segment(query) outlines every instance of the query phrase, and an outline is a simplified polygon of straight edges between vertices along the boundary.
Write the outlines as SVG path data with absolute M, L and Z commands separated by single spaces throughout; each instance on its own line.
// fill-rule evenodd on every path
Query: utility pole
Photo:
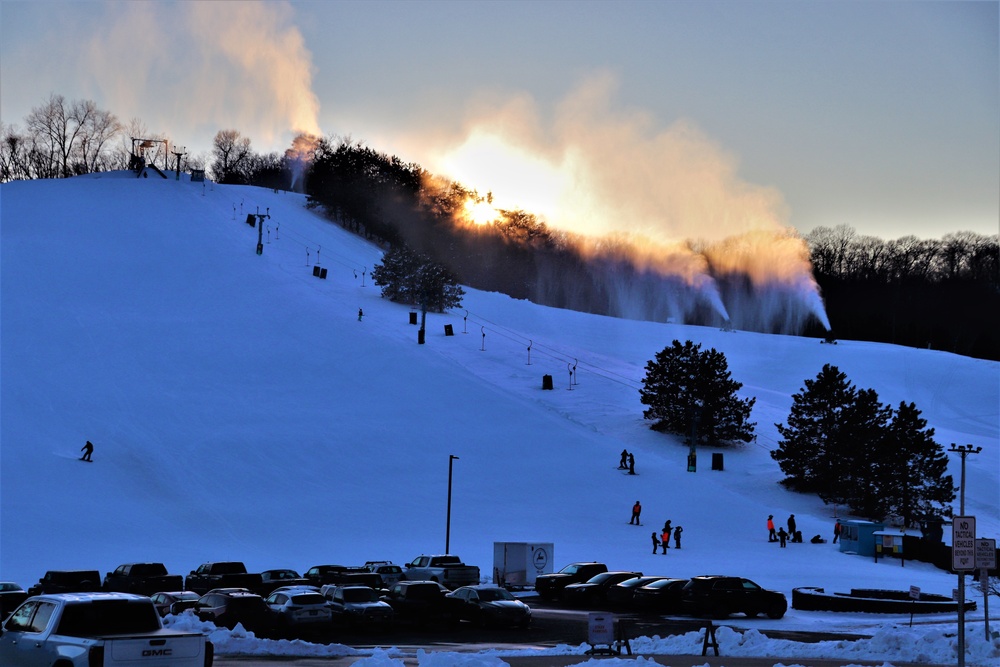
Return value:
M 449 455 L 449 470 L 448 479 L 447 502 L 446 527 L 446 544 L 445 553 L 446 555 L 450 553 L 450 531 L 451 509 L 452 487 L 452 483 L 453 461 L 459 459 L 459 457 L 454 455 Z
M 174 155 L 176 159 L 175 174 L 175 180 L 179 180 L 180 169 L 181 159 L 186 153 L 186 147 L 181 147 L 180 151 L 173 150 L 171 155 Z
M 958 570 L 958 604 L 958 667 L 965 667 L 965 569 Z M 966 459 L 969 454 L 977 454 L 982 451 L 982 447 L 974 447 L 970 444 L 956 446 L 953 442 L 948 451 L 959 454 L 961 458 L 960 499 L 960 509 L 959 516 L 965 517 L 965 497 Z M 953 567 L 954 565 L 954 553 L 955 545 L 953 536 Z

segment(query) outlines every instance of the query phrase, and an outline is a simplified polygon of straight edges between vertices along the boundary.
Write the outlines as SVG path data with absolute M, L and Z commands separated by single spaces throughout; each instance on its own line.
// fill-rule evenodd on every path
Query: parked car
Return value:
M 440 583 L 431 581 L 401 581 L 392 587 L 381 599 L 392 607 L 394 617 L 397 621 L 410 622 L 420 626 L 443 626 L 455 623 L 458 619 L 454 612 L 456 604 L 454 600 L 446 596 L 449 590 Z
M 402 579 L 403 575 L 403 569 L 398 565 L 394 564 L 390 561 L 367 561 L 364 568 L 371 572 L 380 575 L 383 581 L 383 586 L 389 588 Z
M 620 609 L 631 608 L 635 592 L 641 587 L 654 582 L 666 578 L 662 576 L 641 576 L 624 580 L 610 587 L 606 594 L 606 601 L 609 606 Z
M 750 618 L 762 613 L 773 619 L 780 619 L 787 611 L 787 600 L 782 593 L 764 589 L 749 579 L 717 575 L 693 577 L 682 589 L 682 607 L 686 613 L 694 615 L 707 615 L 717 618 L 724 618 L 734 613 L 743 613 Z
M 266 629 L 269 625 L 269 611 L 262 597 L 244 588 L 220 588 L 211 590 L 198 600 L 195 607 L 195 612 L 201 621 L 210 621 L 221 627 L 232 629 L 239 623 L 246 629 L 254 632 Z
M 171 614 L 178 614 L 188 609 L 194 609 L 200 597 L 196 592 L 190 591 L 174 591 L 170 592 L 157 592 L 151 596 L 154 606 L 161 617 Z
M 270 612 L 271 625 L 278 631 L 323 627 L 329 625 L 332 615 L 326 599 L 316 587 L 299 585 L 277 588 L 266 598 L 265 603 Z
M 328 584 L 337 584 L 342 583 L 343 578 L 346 574 L 368 572 L 363 568 L 332 564 L 314 566 L 308 569 L 304 575 L 310 585 L 321 587 Z
M 80 592 L 102 592 L 101 576 L 98 570 L 69 570 L 67 571 L 47 571 L 37 584 L 30 586 L 27 592 L 29 596 L 44 594 L 50 594 Z
M 27 599 L 28 595 L 21 586 L 13 582 L 0 582 L 0 622 L 18 606 Z
M 553 600 L 559 597 L 565 587 L 570 584 L 584 582 L 597 574 L 608 571 L 607 567 L 604 563 L 590 562 L 578 562 L 567 565 L 556 573 L 537 575 L 535 583 L 535 590 L 543 600 Z
M 489 585 L 462 586 L 447 596 L 457 601 L 454 611 L 460 620 L 468 621 L 481 626 L 517 626 L 523 628 L 528 627 L 531 621 L 531 610 L 526 604 L 517 599 L 506 589 Z
M 260 572 L 261 583 L 256 592 L 265 597 L 279 587 L 302 585 L 310 585 L 310 581 L 292 569 L 271 569 Z
M 103 585 L 104 591 L 134 593 L 140 595 L 150 596 L 157 591 L 170 590 L 178 590 L 184 588 L 184 578 L 180 575 L 171 575 L 163 563 L 127 563 L 119 566 L 113 571 L 106 574 Z
M 681 612 L 682 589 L 689 579 L 677 578 L 664 578 L 642 586 L 635 590 L 632 603 L 634 609 L 662 614 L 673 614 Z
M 380 599 L 378 592 L 373 588 L 362 585 L 326 585 L 320 590 L 331 609 L 335 623 L 357 627 L 387 626 L 393 619 L 393 607 L 386 602 Z
M 575 606 L 600 606 L 607 603 L 607 596 L 609 588 L 621 582 L 643 576 L 641 572 L 627 571 L 608 571 L 596 575 L 584 582 L 566 585 L 562 593 L 562 600 L 567 604 Z
M 205 562 L 185 578 L 184 589 L 197 592 L 203 595 L 214 589 L 223 588 L 245 588 L 249 590 L 255 590 L 260 586 L 261 578 L 260 573 L 249 573 L 243 563 L 238 561 Z

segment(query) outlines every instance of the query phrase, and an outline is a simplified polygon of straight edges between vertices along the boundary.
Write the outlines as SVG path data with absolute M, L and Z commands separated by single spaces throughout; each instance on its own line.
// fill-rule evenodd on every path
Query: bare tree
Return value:
M 213 141 L 211 170 L 214 180 L 221 183 L 242 183 L 244 179 L 244 172 L 252 160 L 251 143 L 250 139 L 241 135 L 238 130 L 219 130 Z

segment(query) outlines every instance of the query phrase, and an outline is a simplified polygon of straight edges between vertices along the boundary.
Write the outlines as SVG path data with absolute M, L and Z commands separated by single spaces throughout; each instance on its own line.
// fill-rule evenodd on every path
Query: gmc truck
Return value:
M 131 667 L 138 664 L 147 667 L 211 667 L 214 657 L 213 645 L 201 633 L 187 633 L 164 629 L 151 600 L 143 596 L 121 593 L 64 593 L 34 596 L 22 603 L 0 628 L 0 665 L 71 667 Z
M 162 591 L 173 591 L 182 589 L 184 583 L 182 575 L 170 575 L 163 563 L 131 563 L 121 565 L 112 572 L 107 573 L 104 579 L 103 589 L 108 592 L 123 592 L 149 596 Z
M 458 556 L 450 555 L 420 555 L 406 565 L 402 578 L 408 581 L 431 581 L 439 583 L 453 590 L 462 586 L 480 584 L 480 571 L 478 566 L 465 565 Z
M 249 574 L 243 562 L 210 562 L 201 565 L 187 576 L 185 580 L 185 589 L 204 595 L 209 591 L 216 588 L 245 588 L 252 591 L 259 589 L 262 584 L 261 574 Z

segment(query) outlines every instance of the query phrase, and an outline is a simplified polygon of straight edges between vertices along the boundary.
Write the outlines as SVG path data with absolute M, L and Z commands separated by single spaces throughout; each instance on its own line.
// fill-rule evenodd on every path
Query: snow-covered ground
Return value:
M 552 542 L 555 568 L 575 560 L 602 560 L 612 567 L 675 576 L 731 572 L 787 594 L 797 586 L 909 588 L 950 595 L 958 578 L 921 562 L 881 561 L 841 553 L 835 545 L 807 543 L 814 533 L 831 539 L 834 508 L 780 487 L 781 472 L 769 455 L 794 394 L 828 362 L 840 367 L 857 386 L 876 388 L 883 403 L 916 402 L 941 443 L 983 446 L 967 463 L 966 514 L 977 516 L 979 536 L 997 538 L 1000 532 L 1000 364 L 933 351 L 843 340 L 834 346 L 803 338 L 614 319 L 543 307 L 470 289 L 461 310 L 428 316 L 427 343 L 418 347 L 408 308 L 383 300 L 369 278 L 381 251 L 307 210 L 302 196 L 260 189 L 108 174 L 0 185 L 0 371 L 0 578 L 30 585 L 48 569 L 109 569 L 128 561 L 161 561 L 181 575 L 209 560 L 243 560 L 251 570 L 384 559 L 405 563 L 420 552 L 444 552 L 449 454 L 455 460 L 449 549 L 491 576 L 494 541 Z M 646 362 L 676 337 L 723 351 L 745 395 L 756 395 L 757 442 L 723 452 L 725 471 L 711 471 L 711 451 L 700 451 L 697 473 L 686 471 L 687 447 L 678 439 L 649 431 L 637 396 Z M 801 646 L 810 655 L 941 662 L 954 661 L 955 616 L 909 630 L 903 617 L 821 614 L 791 610 L 781 621 L 738 619 L 741 627 L 826 628 L 874 635 L 872 640 Z M 754 630 L 742 635 L 722 630 L 719 639 L 728 655 L 792 655 L 794 644 L 767 640 Z M 970 663 L 1000 665 L 1000 644 L 984 640 L 982 601 L 969 584 L 969 596 L 981 603 L 967 625 Z M 349 651 L 343 647 L 310 647 L 228 637 L 215 637 L 221 652 Z M 807 542 L 780 550 L 765 540 L 768 513 L 781 522 L 793 512 Z M 684 527 L 684 549 L 652 556 L 649 535 L 668 518 Z M 244 218 L 267 211 L 264 253 L 256 256 L 257 233 Z M 696 639 L 689 636 L 649 641 L 666 653 L 682 651 Z M 622 448 L 636 453 L 636 477 L 616 470 Z M 645 529 L 627 524 L 634 500 L 642 500 Z M 86 439 L 96 444 L 93 464 L 76 461 Z M 326 281 L 311 275 L 315 262 L 329 269 Z M 544 374 L 554 376 L 555 391 L 541 391 Z M 380 652 L 368 664 L 380 665 L 391 658 Z M 958 482 L 960 460 L 953 456 L 951 472 Z M 576 384 L 570 385 L 569 367 L 577 364 Z

